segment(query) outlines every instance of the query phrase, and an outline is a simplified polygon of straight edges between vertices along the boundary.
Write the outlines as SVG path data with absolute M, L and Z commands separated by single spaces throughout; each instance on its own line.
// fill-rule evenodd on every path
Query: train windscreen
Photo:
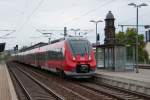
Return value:
M 70 40 L 69 42 L 72 52 L 74 56 L 80 54 L 78 55 L 84 56 L 85 54 L 89 54 L 91 50 L 91 46 L 89 42 L 90 41 L 84 40 Z

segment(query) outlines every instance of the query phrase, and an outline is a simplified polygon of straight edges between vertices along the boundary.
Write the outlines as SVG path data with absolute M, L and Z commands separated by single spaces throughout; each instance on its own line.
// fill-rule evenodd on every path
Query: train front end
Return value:
M 90 43 L 87 39 L 81 38 L 71 38 L 73 39 L 68 39 L 67 42 L 67 48 L 69 49 L 66 49 L 66 65 L 65 70 L 64 70 L 66 75 L 71 76 L 77 78 L 88 78 L 92 77 L 95 73 L 96 65 L 95 57 L 94 56 L 94 52 Z

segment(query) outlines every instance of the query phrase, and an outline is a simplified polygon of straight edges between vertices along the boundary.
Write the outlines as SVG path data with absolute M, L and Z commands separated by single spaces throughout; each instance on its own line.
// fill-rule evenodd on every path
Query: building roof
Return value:
M 29 47 L 21 49 L 20 52 L 22 52 L 36 48 L 41 47 L 49 44 L 47 43 L 39 42 L 41 43 L 38 43 Z

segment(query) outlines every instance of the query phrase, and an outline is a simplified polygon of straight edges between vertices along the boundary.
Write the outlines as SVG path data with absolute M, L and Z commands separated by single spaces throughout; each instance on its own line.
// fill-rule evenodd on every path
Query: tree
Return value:
M 136 41 L 136 37 L 137 33 L 135 28 L 128 28 L 124 34 L 124 32 L 120 32 L 116 34 L 116 42 L 118 43 L 125 44 L 127 47 L 127 57 L 129 57 L 129 58 L 133 56 L 135 54 L 132 54 L 136 52 L 134 51 L 133 53 L 133 47 L 135 47 Z M 138 48 L 138 52 L 139 56 L 138 54 L 139 62 L 144 62 L 146 61 L 147 63 L 148 59 L 148 54 L 146 50 L 143 48 L 145 48 L 144 35 L 142 34 L 138 34 L 138 44 L 139 42 Z

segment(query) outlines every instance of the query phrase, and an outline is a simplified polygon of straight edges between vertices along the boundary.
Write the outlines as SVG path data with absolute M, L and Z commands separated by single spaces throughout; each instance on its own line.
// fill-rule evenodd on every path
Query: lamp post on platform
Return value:
M 98 42 L 97 37 L 98 36 L 97 33 L 98 35 L 97 30 L 97 26 L 99 22 L 104 22 L 102 20 L 94 21 L 96 20 L 91 20 L 89 21 L 95 23 L 96 27 L 96 51 L 95 55 L 96 59 L 96 67 L 97 65 L 97 61 L 98 57 L 97 59 L 97 54 L 98 50 L 97 52 L 97 46 Z
M 136 38 L 136 61 L 135 59 L 136 67 L 136 73 L 139 73 L 138 64 L 138 43 L 139 45 L 138 40 L 138 25 L 139 17 L 138 19 L 139 15 L 139 8 L 141 8 L 143 6 L 149 6 L 145 3 L 138 4 L 132 3 L 128 4 L 130 6 L 136 7 L 136 29 L 137 33 Z

